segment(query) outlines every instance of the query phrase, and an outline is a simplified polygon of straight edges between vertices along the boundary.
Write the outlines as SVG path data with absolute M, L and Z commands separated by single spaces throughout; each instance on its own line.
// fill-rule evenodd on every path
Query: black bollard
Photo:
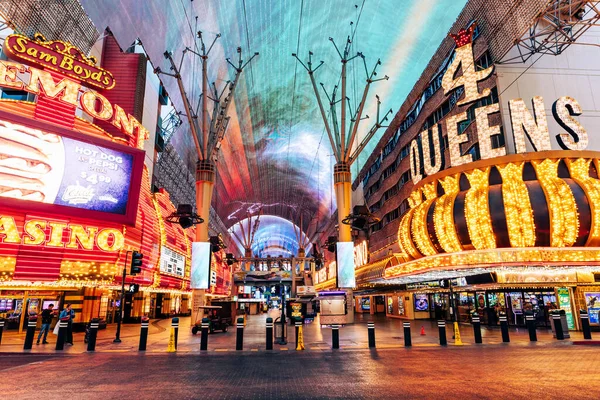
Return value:
M 97 335 L 99 327 L 99 319 L 97 318 L 93 318 L 90 323 L 90 328 L 88 342 L 87 351 L 95 351 L 96 343 L 97 339 Z
M 145 316 L 141 318 L 141 326 L 140 333 L 139 346 L 138 350 L 141 351 L 146 351 L 149 326 L 149 318 Z
M 269 317 L 266 320 L 266 350 L 272 350 L 273 348 L 273 319 Z
M 481 344 L 482 342 L 481 327 L 481 323 L 480 318 L 478 314 L 473 314 L 472 316 L 472 320 L 474 335 L 475 343 L 477 344 Z
M 172 327 L 174 330 L 174 342 L 175 350 L 177 349 L 178 337 L 179 318 L 178 317 L 174 317 L 173 319 L 172 317 Z
M 243 350 L 243 339 L 244 323 L 244 319 L 240 317 L 240 318 L 237 319 L 237 327 L 236 346 L 236 350 Z
M 0 318 L 0 343 L 1 345 L 3 331 L 5 323 L 5 320 L 2 318 Z
M 442 320 L 439 320 L 438 322 L 439 334 L 439 339 L 440 345 L 444 346 L 447 345 L 446 330 L 446 322 Z
M 210 323 L 208 318 L 202 318 L 201 325 L 201 333 L 200 350 L 203 351 L 207 351 L 208 345 L 208 341 L 209 327 Z
M 405 347 L 411 347 L 412 345 L 411 335 L 410 322 L 403 322 L 404 334 L 404 343 Z
M 564 340 L 564 335 L 561 320 L 560 314 L 556 313 L 552 315 L 552 319 L 555 332 L 556 339 L 559 340 Z
M 525 318 L 528 331 L 530 340 L 530 342 L 536 342 L 537 340 L 536 324 L 535 320 L 535 316 L 531 313 L 525 315 Z
M 592 339 L 591 330 L 589 320 L 589 316 L 586 310 L 580 310 L 580 317 L 584 339 Z M 0 329 L 0 340 L 1 338 L 1 327 Z
M 373 322 L 369 322 L 368 325 L 368 338 L 369 348 L 374 348 L 376 347 L 375 334 L 375 325 Z
M 500 315 L 499 318 L 501 329 L 502 339 L 504 343 L 506 343 L 510 342 L 509 332 L 508 327 L 508 323 L 507 316 L 505 315 Z
M 335 349 L 339 349 L 339 330 L 340 326 L 338 325 L 333 325 L 331 326 L 332 332 L 332 348 Z
M 30 316 L 28 320 L 26 335 L 24 345 L 24 350 L 30 350 L 32 347 L 33 342 L 35 334 L 35 331 L 37 323 L 37 316 Z
M 295 336 L 296 340 L 295 345 L 296 350 L 298 348 L 299 336 L 299 330 L 301 325 L 302 327 L 302 322 L 298 320 L 296 320 L 294 324 L 295 326 Z
M 57 323 L 59 324 L 59 328 L 58 332 L 56 345 L 55 350 L 63 350 L 64 348 L 65 341 L 67 330 L 68 322 L 70 318 L 70 316 L 60 319 Z

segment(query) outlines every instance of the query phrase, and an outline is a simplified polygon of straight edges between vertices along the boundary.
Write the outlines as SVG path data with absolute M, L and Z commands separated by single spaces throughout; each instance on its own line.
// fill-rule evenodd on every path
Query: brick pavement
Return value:
M 551 399 L 555 398 L 597 399 L 600 392 L 600 382 L 597 372 L 600 368 L 600 353 L 597 348 L 561 345 L 549 347 L 507 346 L 464 347 L 360 350 L 333 352 L 228 352 L 160 354 L 150 353 L 140 355 L 112 353 L 44 355 L 38 354 L 0 355 L 0 368 L 5 379 L 0 380 L 0 393 L 3 398 L 34 399 L 100 399 L 104 400 L 130 398 L 139 399 L 381 399 L 415 398 L 434 399 Z

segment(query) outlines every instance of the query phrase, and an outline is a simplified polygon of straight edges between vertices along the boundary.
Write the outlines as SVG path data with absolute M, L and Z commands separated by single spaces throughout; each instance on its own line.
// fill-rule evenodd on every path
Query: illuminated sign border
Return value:
M 4 42 L 4 52 L 10 56 L 19 59 L 53 70 L 82 82 L 104 90 L 108 90 L 114 88 L 116 82 L 114 77 L 111 72 L 103 68 L 96 66 L 96 61 L 95 57 L 86 57 L 84 53 L 78 48 L 70 43 L 58 40 L 48 41 L 41 33 L 36 33 L 33 40 L 24 35 L 14 34 L 8 35 Z
M 60 205 L 48 204 L 25 200 L 5 198 L 0 199 L 0 204 L 21 210 L 26 209 L 30 211 L 50 213 L 88 220 L 98 220 L 134 226 L 136 221 L 141 185 L 145 152 L 141 150 L 84 134 L 54 125 L 3 111 L 0 111 L 0 119 L 27 126 L 95 145 L 129 154 L 133 157 L 130 183 L 126 211 L 124 215 L 115 214 Z

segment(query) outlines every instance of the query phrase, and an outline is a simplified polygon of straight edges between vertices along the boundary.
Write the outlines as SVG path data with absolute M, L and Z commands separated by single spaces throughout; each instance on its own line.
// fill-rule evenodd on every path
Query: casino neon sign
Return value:
M 444 169 L 443 149 L 441 135 L 444 122 L 447 136 L 451 168 L 474 161 L 472 154 L 463 152 L 461 146 L 469 142 L 468 133 L 459 131 L 458 126 L 464 121 L 468 121 L 467 110 L 448 117 L 420 133 L 418 138 L 413 139 L 410 144 L 410 167 L 412 180 L 415 185 L 426 176 L 431 176 Z M 455 57 L 442 77 L 442 86 L 445 96 L 462 87 L 465 95 L 457 102 L 457 106 L 465 106 L 489 96 L 491 92 L 490 88 L 479 89 L 478 83 L 488 78 L 493 72 L 493 66 L 477 71 L 473 54 L 472 41 L 475 23 L 466 30 L 462 28 L 457 35 L 451 34 L 456 44 Z M 550 136 L 543 98 L 535 95 L 532 100 L 532 115 L 523 99 L 509 99 L 510 124 L 513 133 L 515 153 L 524 153 L 528 151 L 527 141 L 534 152 L 552 150 Z M 566 131 L 556 135 L 556 141 L 562 150 L 585 150 L 589 145 L 588 132 L 575 117 L 582 114 L 582 107 L 573 97 L 562 96 L 553 103 L 552 114 L 557 123 Z M 481 160 L 507 155 L 506 146 L 493 147 L 491 138 L 501 134 L 501 125 L 490 125 L 489 116 L 500 112 L 500 104 L 495 103 L 475 108 L 475 125 Z M 461 69 L 462 75 L 456 76 Z
M 58 56 L 43 52 L 32 47 L 26 47 L 23 37 L 19 35 L 9 35 L 4 44 L 4 49 L 8 54 L 56 71 L 77 79 L 73 80 L 66 77 L 57 82 L 53 78 L 51 72 L 12 61 L 0 61 L 0 86 L 16 90 L 21 90 L 37 95 L 42 95 L 82 109 L 85 113 L 98 120 L 107 121 L 128 136 L 133 136 L 137 132 L 137 146 L 142 147 L 142 141 L 149 139 L 149 132 L 135 117 L 127 113 L 118 104 L 113 104 L 104 96 L 94 90 L 84 87 L 81 82 L 108 89 L 114 86 L 114 79 L 109 72 L 76 60 L 71 55 L 68 61 L 64 61 L 68 55 L 60 53 L 62 58 L 53 58 Z M 27 45 L 37 44 L 30 41 Z M 70 68 L 71 73 L 63 69 Z
M 55 248 L 94 250 L 94 246 L 105 252 L 117 252 L 124 248 L 125 241 L 123 232 L 114 228 L 105 228 L 101 229 L 97 227 L 72 224 L 60 221 L 50 221 L 42 219 L 33 219 L 25 221 L 21 235 L 14 218 L 9 216 L 0 216 L 0 243 L 9 244 L 40 246 Z

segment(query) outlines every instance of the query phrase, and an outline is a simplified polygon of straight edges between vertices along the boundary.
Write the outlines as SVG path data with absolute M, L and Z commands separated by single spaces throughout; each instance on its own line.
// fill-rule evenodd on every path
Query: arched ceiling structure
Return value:
M 231 118 L 217 164 L 218 171 L 213 206 L 228 228 L 261 208 L 263 213 L 288 218 L 291 211 L 300 209 L 321 221 L 327 220 L 335 210 L 332 186 L 332 170 L 334 159 L 307 73 L 290 54 L 296 53 L 304 60 L 312 50 L 316 62 L 323 60 L 325 65 L 316 72 L 317 83 L 322 81 L 329 93 L 339 81 L 340 60 L 329 38 L 333 38 L 342 49 L 348 35 L 353 35 L 351 53 L 364 52 L 369 70 L 380 57 L 379 78 L 387 74 L 391 79 L 375 83 L 369 93 L 364 113 L 372 117 L 362 123 L 358 135 L 358 143 L 374 122 L 376 93 L 381 97 L 383 110 L 391 108 L 396 112 L 463 7 L 467 0 L 359 0 L 352 2 L 345 0 L 144 0 L 81 0 L 82 5 L 99 30 L 107 26 L 124 49 L 139 38 L 154 66 L 169 71 L 163 53 L 170 50 L 178 63 L 185 47 L 198 51 L 200 45 L 195 32 L 202 31 L 208 45 L 216 33 L 223 34 L 211 52 L 208 67 L 210 81 L 220 87 L 234 75 L 224 58 L 237 59 L 236 47 L 242 47 L 245 60 L 254 52 L 261 53 L 244 72 L 238 86 L 230 112 Z M 199 103 L 201 61 L 189 53 L 180 67 L 185 89 L 194 107 Z M 365 67 L 358 57 L 348 67 L 348 94 L 351 108 L 356 110 L 365 80 Z M 196 156 L 186 120 L 170 142 L 193 173 Z M 162 80 L 178 110 L 184 110 L 175 79 L 162 75 Z M 352 168 L 353 173 L 357 172 L 383 133 L 382 128 Z M 311 218 L 305 218 L 303 226 L 306 230 Z
M 259 219 L 259 223 L 258 228 L 254 234 L 254 238 L 251 247 L 253 255 L 257 257 L 276 257 L 280 256 L 287 257 L 296 256 L 299 248 L 298 242 L 295 231 L 294 224 L 288 220 L 277 216 L 267 215 L 262 215 Z M 248 235 L 248 218 L 232 226 L 229 231 L 234 233 L 234 237 L 244 240 L 244 234 Z M 243 244 L 236 239 L 240 252 L 244 255 L 244 249 Z M 312 249 L 310 243 L 305 250 L 307 253 Z M 253 226 L 256 219 L 254 216 L 250 225 Z M 305 237 L 304 231 L 300 234 Z

